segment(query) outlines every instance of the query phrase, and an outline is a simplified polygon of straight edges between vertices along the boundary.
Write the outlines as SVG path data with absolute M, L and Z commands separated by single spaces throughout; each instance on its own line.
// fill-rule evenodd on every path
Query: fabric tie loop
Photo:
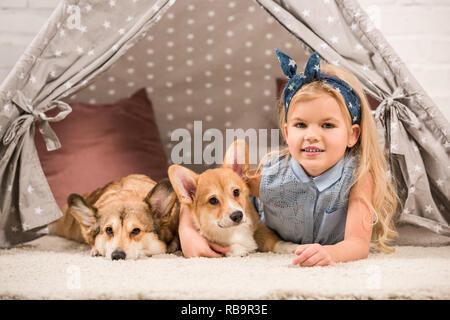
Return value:
M 56 100 L 51 102 L 51 107 L 47 110 L 51 110 L 56 107 L 60 109 L 61 111 L 54 117 L 48 117 L 45 113 L 41 112 L 37 113 L 40 120 L 44 121 L 53 122 L 57 122 L 63 120 L 67 115 L 71 113 L 72 109 L 68 104 L 64 102 L 59 100 Z
M 49 122 L 57 122 L 63 120 L 72 110 L 70 106 L 66 103 L 61 101 L 53 101 L 51 106 L 49 110 L 53 109 L 56 107 L 62 110 L 54 117 L 49 117 L 43 112 L 38 113 L 38 117 L 40 120 L 39 126 L 39 130 L 43 137 L 46 144 L 47 151 L 51 151 L 59 149 L 62 146 L 56 134 L 50 126 Z
M 56 100 L 51 102 L 50 108 L 47 111 L 55 108 L 56 107 L 62 111 L 53 117 L 49 117 L 43 112 L 37 112 L 34 110 L 29 113 L 22 114 L 13 121 L 6 131 L 2 141 L 4 145 L 10 144 L 16 136 L 24 134 L 23 128 L 29 126 L 35 120 L 40 120 L 39 126 L 39 130 L 43 137 L 48 151 L 52 151 L 60 148 L 61 146 L 60 142 L 52 128 L 50 127 L 49 122 L 57 122 L 62 120 L 73 110 L 67 103 Z M 28 108 L 24 108 L 19 105 L 23 110 L 27 110 Z M 28 120 L 32 118 L 32 121 Z
M 418 118 L 403 104 L 399 100 L 409 98 L 417 93 L 409 94 L 405 94 L 404 88 L 398 87 L 394 91 L 391 96 L 385 98 L 379 105 L 376 111 L 376 117 L 384 122 L 386 113 L 392 111 L 390 110 L 395 110 L 398 118 L 403 122 L 408 125 L 416 128 L 416 129 L 420 129 L 422 125 Z
M 390 107 L 395 105 L 396 101 L 396 100 L 406 98 L 403 88 L 399 87 L 398 86 L 390 96 L 384 98 L 379 105 L 376 110 L 376 116 L 382 120 L 384 120 L 385 114 L 385 113 Z
M 392 94 L 384 99 L 383 102 L 385 101 L 388 105 L 391 105 L 394 101 L 405 98 L 407 97 L 404 92 L 404 89 L 401 87 L 397 87 Z

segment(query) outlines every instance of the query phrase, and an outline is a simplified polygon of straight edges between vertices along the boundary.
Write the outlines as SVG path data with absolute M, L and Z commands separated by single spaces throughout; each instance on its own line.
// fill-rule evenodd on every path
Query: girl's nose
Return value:
M 305 140 L 312 141 L 316 141 L 320 138 L 319 137 L 315 129 L 313 128 L 308 128 L 307 132 L 305 134 Z
M 318 141 L 318 138 L 314 136 L 310 135 L 306 136 L 305 135 L 305 140 L 309 141 L 310 142 L 314 142 Z

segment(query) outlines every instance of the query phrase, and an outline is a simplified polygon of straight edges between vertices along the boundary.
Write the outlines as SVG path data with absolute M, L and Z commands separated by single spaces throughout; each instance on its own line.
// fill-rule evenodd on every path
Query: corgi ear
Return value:
M 70 213 L 80 225 L 81 233 L 86 242 L 93 247 L 95 246 L 95 238 L 99 232 L 99 228 L 97 222 L 97 209 L 91 206 L 86 203 L 83 197 L 77 194 L 71 194 L 68 198 L 68 213 Z
M 243 177 L 249 168 L 249 153 L 248 148 L 244 140 L 236 140 L 229 146 L 226 152 L 223 163 L 223 168 L 230 168 L 236 173 L 240 176 Z
M 153 215 L 157 217 L 157 218 L 161 218 L 168 215 L 176 201 L 177 196 L 171 184 L 169 179 L 163 179 L 149 192 L 144 200 L 148 205 Z
M 85 229 L 89 229 L 94 227 L 96 223 L 96 209 L 86 204 L 84 200 L 80 195 L 76 194 L 71 194 L 68 198 L 68 209 L 75 219 L 80 223 L 81 227 Z
M 177 165 L 171 165 L 168 170 L 169 178 L 173 188 L 178 197 L 178 198 L 181 203 L 190 204 L 193 202 L 195 195 L 197 187 L 197 183 L 198 175 L 194 172 L 184 167 Z

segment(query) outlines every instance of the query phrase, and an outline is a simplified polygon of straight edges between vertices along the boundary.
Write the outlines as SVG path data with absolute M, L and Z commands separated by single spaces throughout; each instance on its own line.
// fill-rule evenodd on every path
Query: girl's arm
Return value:
M 302 266 L 327 265 L 337 262 L 343 262 L 357 260 L 367 258 L 369 253 L 369 248 L 372 232 L 373 213 L 361 198 L 364 197 L 368 202 L 372 203 L 373 187 L 373 181 L 371 175 L 367 174 L 358 186 L 354 186 L 350 192 L 344 240 L 336 244 L 322 246 L 319 244 L 300 245 L 295 253 L 299 256 L 293 260 L 293 264 L 298 264 Z
M 366 174 L 366 176 L 362 178 L 361 182 L 358 186 L 354 186 L 350 192 L 344 240 L 334 245 L 325 246 L 333 261 L 338 262 L 343 262 L 367 258 L 369 253 L 369 248 L 372 232 L 373 213 L 361 198 L 363 197 L 370 203 L 372 203 L 373 187 L 373 180 L 370 174 Z

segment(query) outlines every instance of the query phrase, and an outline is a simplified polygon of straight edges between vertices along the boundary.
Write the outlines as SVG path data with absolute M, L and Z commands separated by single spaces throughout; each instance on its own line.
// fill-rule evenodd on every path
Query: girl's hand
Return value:
M 297 264 L 300 266 L 325 266 L 335 264 L 331 257 L 328 251 L 320 244 L 315 243 L 313 244 L 299 245 L 294 253 L 299 257 L 294 258 L 293 264 Z
M 205 257 L 216 258 L 221 257 L 230 249 L 227 247 L 223 247 L 215 243 L 210 242 L 200 234 L 193 224 L 192 218 L 189 211 L 187 207 L 181 205 L 180 212 L 179 235 L 181 247 L 183 254 L 186 258 L 201 257 Z

